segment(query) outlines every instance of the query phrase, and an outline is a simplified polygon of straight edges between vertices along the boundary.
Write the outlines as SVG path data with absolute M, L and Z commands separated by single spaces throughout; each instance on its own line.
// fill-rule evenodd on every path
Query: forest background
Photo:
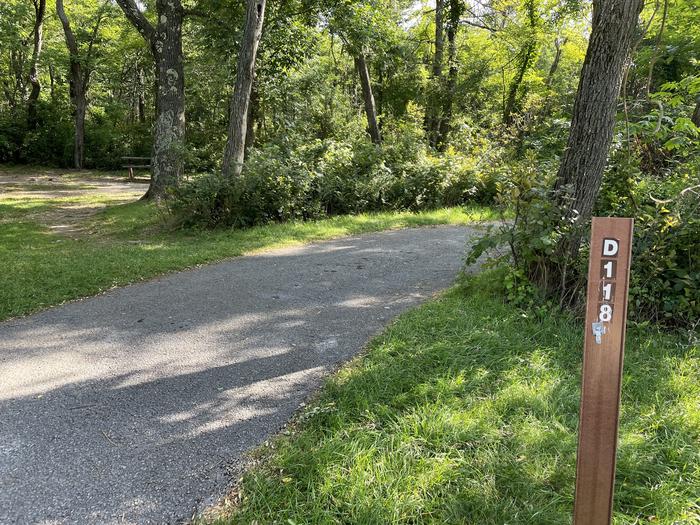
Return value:
M 152 157 L 151 197 L 163 201 L 179 227 L 247 227 L 255 224 L 379 210 L 418 210 L 477 203 L 499 206 L 510 222 L 481 241 L 473 255 L 498 243 L 509 246 L 508 295 L 516 303 L 575 306 L 580 303 L 586 236 L 576 232 L 575 203 L 566 197 L 565 158 L 577 93 L 594 21 L 590 3 L 576 0 L 436 0 L 296 0 L 267 2 L 220 0 L 134 2 L 130 0 L 7 0 L 0 8 L 0 162 L 109 170 L 121 168 L 125 156 Z M 699 220 L 700 4 L 695 0 L 631 2 L 628 38 L 618 33 L 621 82 L 610 112 L 614 119 L 610 147 L 602 148 L 601 181 L 589 181 L 593 207 L 582 214 L 631 216 L 637 219 L 632 290 L 632 314 L 636 319 L 694 328 L 700 316 Z M 606 121 L 605 104 L 586 108 L 593 121 Z M 578 154 L 593 158 L 599 153 L 581 150 Z M 592 6 L 604 12 L 606 1 Z

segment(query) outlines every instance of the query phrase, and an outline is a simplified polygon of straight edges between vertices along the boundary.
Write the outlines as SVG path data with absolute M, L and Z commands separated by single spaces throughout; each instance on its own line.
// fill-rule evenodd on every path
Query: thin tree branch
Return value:
M 121 8 L 127 18 L 149 44 L 153 42 L 155 34 L 155 29 L 145 16 L 139 9 L 134 0 L 116 0 L 117 3 Z

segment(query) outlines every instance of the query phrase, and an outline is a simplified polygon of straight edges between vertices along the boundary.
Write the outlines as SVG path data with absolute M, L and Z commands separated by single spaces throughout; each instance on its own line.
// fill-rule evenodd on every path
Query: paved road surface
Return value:
M 352 356 L 395 315 L 450 284 L 459 270 L 469 230 L 458 226 L 395 231 L 349 238 L 244 257 L 108 292 L 101 296 L 61 306 L 26 318 L 0 323 L 0 523 L 177 523 L 190 517 L 220 497 L 240 468 L 243 453 L 276 433 L 328 371 Z

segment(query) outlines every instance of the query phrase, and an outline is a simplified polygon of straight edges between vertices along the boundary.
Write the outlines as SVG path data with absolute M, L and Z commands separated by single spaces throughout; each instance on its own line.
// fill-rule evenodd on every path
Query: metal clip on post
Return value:
M 594 322 L 596 323 L 592 323 L 592 330 L 595 337 L 595 341 L 597 345 L 602 343 L 602 337 L 605 333 L 605 328 L 603 323 L 601 322 Z

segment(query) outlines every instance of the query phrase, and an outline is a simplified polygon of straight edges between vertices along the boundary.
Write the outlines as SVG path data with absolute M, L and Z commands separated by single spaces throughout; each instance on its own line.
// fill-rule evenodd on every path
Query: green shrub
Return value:
M 46 162 L 47 158 L 59 166 L 70 166 L 72 162 L 74 137 L 72 119 L 70 118 L 71 112 L 69 108 L 59 103 L 48 103 L 40 100 L 37 106 L 38 114 L 38 127 L 34 130 L 28 131 L 23 138 L 21 158 L 22 162 L 37 163 Z
M 227 181 L 216 175 L 194 177 L 176 190 L 168 206 L 182 224 L 206 226 L 246 226 L 274 221 L 303 220 L 338 214 L 388 210 L 419 210 L 463 204 L 471 200 L 486 200 L 493 194 L 495 185 L 488 173 L 478 175 L 473 158 L 451 150 L 440 156 L 433 155 L 423 143 L 422 130 L 403 124 L 386 133 L 384 143 L 380 146 L 371 143 L 364 135 L 350 137 L 346 140 L 318 139 L 302 144 L 282 141 L 272 142 L 260 148 L 251 150 L 241 177 L 235 181 Z
M 696 329 L 700 321 L 700 147 L 697 140 L 700 131 L 687 120 L 688 105 L 675 110 L 668 106 L 663 117 L 656 111 L 632 127 L 635 133 L 630 145 L 620 144 L 612 153 L 593 215 L 635 217 L 630 290 L 629 317 L 638 322 L 660 322 L 667 325 Z M 522 160 L 511 165 L 511 175 L 498 182 L 500 204 L 515 215 L 515 219 L 481 238 L 472 249 L 469 260 L 474 261 L 480 255 L 499 246 L 508 246 L 508 252 L 492 259 L 492 263 L 507 266 L 507 292 L 509 299 L 520 306 L 531 307 L 554 298 L 556 306 L 570 306 L 581 311 L 588 255 L 587 234 L 583 234 L 584 244 L 575 260 L 565 260 L 555 248 L 573 225 L 561 220 L 563 213 L 554 203 L 563 198 L 552 189 L 556 163 L 538 158 L 538 154 L 530 150 Z M 560 268 L 559 272 L 552 272 L 550 268 Z M 657 162 L 650 162 L 650 153 Z

